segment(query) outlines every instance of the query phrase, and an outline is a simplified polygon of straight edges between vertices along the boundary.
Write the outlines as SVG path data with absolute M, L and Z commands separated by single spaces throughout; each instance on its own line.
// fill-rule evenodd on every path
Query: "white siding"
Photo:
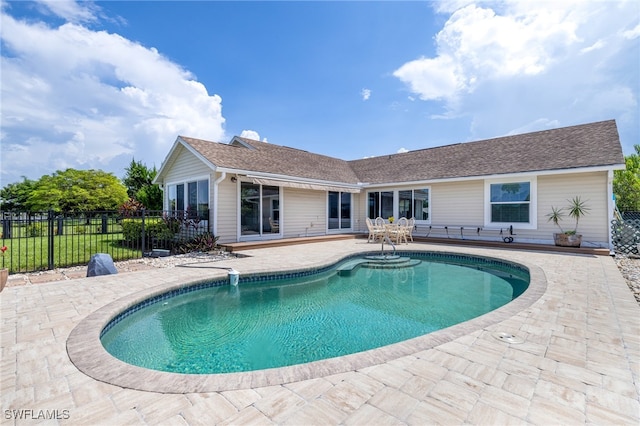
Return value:
M 354 193 L 352 197 L 352 220 L 353 232 L 362 232 L 360 233 L 368 232 L 365 220 L 366 216 L 366 192 L 362 192 L 360 193 Z
M 431 185 L 431 225 L 461 225 L 482 226 L 484 222 L 484 180 L 478 180 L 476 181 L 470 181 L 447 183 L 440 183 Z
M 173 163 L 167 168 L 167 172 L 163 180 L 163 208 L 167 208 L 168 202 L 168 198 L 167 186 L 173 184 L 178 184 L 208 178 L 209 182 L 209 219 L 207 229 L 209 232 L 213 232 L 213 182 L 214 178 L 212 170 L 193 154 L 181 146 L 178 146 L 173 158 Z
M 238 192 L 237 183 L 231 182 L 231 178 L 228 174 L 225 179 L 218 185 L 218 201 L 217 205 L 218 211 L 218 216 L 217 233 L 219 237 L 219 243 L 237 242 L 238 217 L 238 213 L 237 209 L 238 205 Z M 216 173 L 216 180 L 220 177 L 220 173 Z M 213 201 L 211 205 L 213 210 Z M 211 186 L 213 187 L 213 179 Z
M 284 200 L 281 209 L 281 228 L 284 238 L 306 236 L 325 235 L 327 230 L 326 219 L 326 205 L 327 193 L 324 191 L 313 191 L 291 188 L 283 188 L 284 192 L 283 196 Z
M 581 173 L 537 176 L 537 191 L 534 195 L 537 209 L 534 213 L 537 223 L 537 229 L 519 229 L 514 225 L 515 241 L 553 244 L 553 232 L 558 232 L 558 228 L 547 220 L 547 215 L 551 210 L 551 206 L 562 207 L 567 205 L 569 200 L 576 196 L 580 196 L 590 209 L 589 213 L 580 220 L 578 231 L 583 235 L 583 245 L 607 247 L 609 235 L 607 192 L 607 172 Z M 484 226 L 485 196 L 485 180 L 479 180 L 427 184 L 408 187 L 399 185 L 385 188 L 375 188 L 375 191 L 396 191 L 406 189 L 415 189 L 428 187 L 430 189 L 431 225 L 450 226 Z M 361 217 L 357 231 L 365 232 L 364 218 L 367 214 L 367 193 L 365 190 L 359 197 L 357 204 L 357 217 Z M 499 239 L 497 231 L 484 231 L 481 236 L 488 239 Z M 567 218 L 562 223 L 564 229 L 568 230 L 573 229 L 574 221 Z M 468 238 L 474 238 L 474 233 L 470 232 Z
M 211 174 L 212 170 L 194 155 L 181 146 L 179 146 L 175 155 L 175 159 L 172 165 L 167 171 L 164 181 L 165 185 L 170 183 L 179 182 L 184 182 L 191 179 Z
M 585 173 L 538 177 L 538 231 L 530 236 L 551 243 L 553 239 L 553 233 L 560 231 L 554 224 L 548 221 L 547 214 L 551 212 L 551 206 L 560 208 L 568 205 L 570 200 L 579 195 L 590 209 L 587 215 L 579 221 L 578 232 L 583 235 L 583 246 L 590 246 L 597 245 L 608 246 L 609 232 L 608 215 L 607 172 L 595 172 L 593 173 Z M 573 230 L 576 221 L 567 217 L 561 223 L 564 230 Z M 530 235 L 522 231 L 522 237 L 526 238 Z
M 551 206 L 562 207 L 568 204 L 567 200 L 579 195 L 586 202 L 591 211 L 581 220 L 578 231 L 583 235 L 583 244 L 589 246 L 607 246 L 609 238 L 607 176 L 607 171 L 601 172 L 538 176 L 535 198 L 537 229 L 520 229 L 514 227 L 516 241 L 552 243 L 553 233 L 559 230 L 547 220 L 547 215 L 551 210 Z M 485 193 L 485 180 L 425 184 L 408 186 L 402 185 L 371 189 L 374 191 L 393 191 L 397 194 L 397 190 L 430 188 L 430 224 L 435 225 L 456 225 L 479 226 L 484 225 Z M 327 192 L 283 187 L 281 203 L 281 234 L 284 238 L 327 234 Z M 218 185 L 217 218 L 217 235 L 220 243 L 238 241 L 238 184 L 231 182 L 230 175 Z M 173 162 L 167 170 L 164 185 L 210 176 L 210 197 L 211 217 L 213 220 L 214 194 L 214 181 L 222 175 L 212 172 L 210 168 L 184 148 L 178 146 Z M 368 193 L 365 189 L 362 193 L 353 195 L 352 212 L 352 226 L 354 232 L 366 232 L 365 218 L 367 214 Z M 564 229 L 573 229 L 573 221 L 568 218 L 562 222 Z

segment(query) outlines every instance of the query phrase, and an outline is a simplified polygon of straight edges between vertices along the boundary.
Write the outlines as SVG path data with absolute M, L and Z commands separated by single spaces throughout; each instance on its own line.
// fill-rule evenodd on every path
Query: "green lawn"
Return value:
M 55 235 L 53 241 L 53 266 L 56 268 L 87 264 L 94 253 L 108 253 L 115 261 L 142 257 L 141 251 L 124 247 L 122 243 L 122 233 L 97 234 L 93 233 L 74 233 L 69 235 Z M 3 239 L 1 243 L 9 248 L 1 259 L 1 267 L 8 268 L 10 273 L 39 271 L 48 269 L 49 250 L 48 245 L 49 238 L 45 235 L 43 236 Z

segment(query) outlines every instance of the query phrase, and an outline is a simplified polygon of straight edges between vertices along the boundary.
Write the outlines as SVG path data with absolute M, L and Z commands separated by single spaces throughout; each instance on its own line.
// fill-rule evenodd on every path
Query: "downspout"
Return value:
M 214 195 L 213 204 L 213 236 L 219 236 L 218 231 L 218 186 L 226 177 L 226 172 L 221 172 L 221 176 L 214 181 L 213 190 L 213 197 Z
M 608 224 L 607 228 L 608 232 L 608 238 L 610 253 L 611 257 L 615 255 L 615 251 L 613 242 L 612 231 L 612 222 L 614 219 L 614 214 L 615 204 L 613 190 L 613 184 L 614 174 L 613 170 L 608 170 L 607 189 L 607 208 Z

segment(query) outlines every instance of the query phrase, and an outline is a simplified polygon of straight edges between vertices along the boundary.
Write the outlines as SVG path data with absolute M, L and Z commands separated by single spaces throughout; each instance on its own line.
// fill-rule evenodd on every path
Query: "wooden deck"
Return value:
M 609 249 L 605 248 L 592 248 L 586 247 L 574 248 L 551 245 L 511 242 L 507 243 L 500 241 L 489 241 L 454 238 L 422 237 L 414 235 L 414 242 L 418 242 L 434 244 L 497 248 L 513 250 L 524 250 L 550 252 L 571 253 L 604 256 L 610 255 Z M 332 235 L 309 237 L 287 238 L 274 240 L 243 242 L 220 244 L 220 246 L 229 252 L 235 252 L 246 250 L 302 244 L 306 244 L 319 242 L 341 240 L 354 239 L 358 238 L 365 239 L 368 234 L 341 234 L 339 235 Z M 401 249 L 405 246 L 401 244 L 396 247 Z
M 245 250 L 274 247 L 321 242 L 329 241 L 353 239 L 367 237 L 363 234 L 340 234 L 338 235 L 331 235 L 308 237 L 287 238 L 271 240 L 242 242 L 220 244 L 220 246 L 229 252 L 235 252 Z

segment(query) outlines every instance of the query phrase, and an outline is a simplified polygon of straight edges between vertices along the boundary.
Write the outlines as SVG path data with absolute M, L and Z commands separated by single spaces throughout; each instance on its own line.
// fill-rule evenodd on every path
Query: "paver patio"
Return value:
M 0 294 L 2 359 L 0 365 L 2 424 L 460 424 L 640 424 L 640 309 L 611 257 L 412 243 L 400 249 L 457 252 L 497 257 L 538 268 L 547 284 L 541 297 L 526 307 L 493 324 L 487 324 L 432 347 L 361 368 L 306 380 L 203 393 L 159 393 L 130 389 L 98 381 L 80 372 L 67 356 L 67 341 L 72 331 L 83 319 L 112 301 L 160 286 L 165 287 L 225 274 L 222 270 L 202 268 L 173 268 L 7 288 Z M 242 273 L 311 267 L 332 263 L 347 254 L 378 249 L 362 240 L 346 240 L 245 251 L 247 257 L 215 262 L 215 266 L 232 266 Z M 498 341 L 493 334 L 504 330 L 525 340 L 521 345 Z

